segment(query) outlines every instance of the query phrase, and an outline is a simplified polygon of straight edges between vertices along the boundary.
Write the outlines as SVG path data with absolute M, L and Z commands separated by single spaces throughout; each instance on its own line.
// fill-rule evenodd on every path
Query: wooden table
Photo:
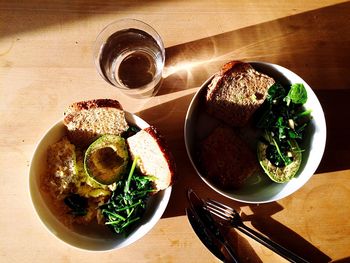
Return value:
M 0 169 L 0 262 L 213 262 L 217 261 L 198 239 L 188 223 L 184 210 L 186 206 L 185 189 L 190 186 L 201 195 L 218 199 L 243 211 L 246 223 L 314 262 L 350 262 L 350 142 L 349 138 L 350 60 L 350 2 L 330 0 L 298 1 L 136 1 L 81 1 L 0 1 Z M 75 249 L 55 239 L 43 226 L 36 215 L 31 203 L 28 191 L 28 174 L 30 163 L 36 144 L 48 128 L 62 117 L 63 109 L 72 102 L 94 98 L 111 98 L 119 100 L 127 111 L 136 113 L 159 129 L 166 136 L 177 161 L 178 177 L 167 210 L 157 225 L 143 238 L 123 249 L 104 253 L 93 253 Z M 304 78 L 314 90 L 322 104 L 326 116 L 328 132 L 326 151 L 317 172 L 305 186 L 294 194 L 277 202 L 261 205 L 247 205 L 220 197 L 201 181 L 191 166 L 185 150 L 183 132 L 185 114 L 190 101 L 199 86 L 225 62 L 232 59 L 267 61 L 285 66 Z M 165 81 L 159 94 L 153 98 L 139 100 L 126 97 L 103 81 L 96 71 L 92 58 L 93 43 L 100 30 L 111 21 L 125 17 L 140 19 L 152 25 L 163 36 L 167 56 Z M 252 240 L 232 233 L 233 240 L 243 262 L 284 262 L 281 258 Z

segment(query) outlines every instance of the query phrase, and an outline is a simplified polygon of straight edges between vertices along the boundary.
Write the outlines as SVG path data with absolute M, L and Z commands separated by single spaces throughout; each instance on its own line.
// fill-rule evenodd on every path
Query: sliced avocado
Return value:
M 257 147 L 257 153 L 259 162 L 261 166 L 267 175 L 275 182 L 280 183 L 284 183 L 289 181 L 294 178 L 299 169 L 302 159 L 302 155 L 299 147 L 296 141 L 292 140 L 291 143 L 293 149 L 295 149 L 291 152 L 293 161 L 289 164 L 283 167 L 279 167 L 270 162 L 266 156 L 266 151 L 268 146 L 265 142 L 259 141 Z
M 91 144 L 88 148 L 85 153 L 84 160 L 84 168 L 87 174 L 92 178 L 99 183 L 104 185 L 108 185 L 113 183 L 121 179 L 126 172 L 129 157 L 126 143 L 124 138 L 116 135 L 103 135 Z

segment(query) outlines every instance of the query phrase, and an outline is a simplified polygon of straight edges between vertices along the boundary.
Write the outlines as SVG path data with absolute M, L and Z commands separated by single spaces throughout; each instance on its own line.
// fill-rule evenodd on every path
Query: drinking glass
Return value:
M 149 97 L 156 94 L 161 85 L 162 75 L 164 67 L 165 57 L 165 51 L 163 42 L 159 34 L 149 25 L 139 20 L 127 18 L 113 22 L 105 27 L 98 35 L 95 43 L 94 52 L 94 60 L 98 71 L 104 80 L 122 91 L 126 94 L 133 97 Z

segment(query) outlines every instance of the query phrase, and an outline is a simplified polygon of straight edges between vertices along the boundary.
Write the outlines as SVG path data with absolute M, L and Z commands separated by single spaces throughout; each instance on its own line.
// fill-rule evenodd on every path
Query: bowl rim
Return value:
M 135 242 L 143 237 L 158 223 L 165 211 L 169 202 L 172 190 L 172 186 L 169 187 L 157 193 L 153 199 L 149 201 L 154 209 L 154 211 L 148 215 L 144 222 L 136 227 L 132 234 L 125 238 L 121 235 L 119 235 L 114 239 L 105 239 L 106 245 L 102 244 L 102 242 L 95 247 L 92 245 L 84 246 L 85 243 L 95 241 L 98 243 L 104 238 L 91 238 L 77 233 L 60 222 L 50 209 L 44 199 L 39 190 L 39 187 L 35 179 L 38 175 L 35 170 L 34 166 L 44 153 L 40 153 L 45 142 L 50 136 L 50 132 L 54 132 L 55 129 L 64 129 L 63 120 L 59 120 L 47 129 L 36 144 L 34 149 L 29 168 L 28 189 L 30 201 L 37 217 L 46 230 L 57 239 L 73 248 L 84 251 L 99 252 L 104 252 L 123 248 Z M 124 111 L 128 123 L 135 125 L 142 129 L 150 126 L 148 123 L 138 116 L 130 112 Z M 73 237 L 66 237 L 57 232 L 57 228 L 48 220 L 54 220 L 56 224 L 60 225 L 58 229 L 62 229 L 67 232 L 71 232 Z M 87 240 L 81 243 L 80 243 L 78 238 L 83 238 Z M 111 244 L 107 245 L 107 241 L 111 241 Z M 45 216 L 43 213 L 49 214 Z
M 256 199 L 243 199 L 239 197 L 221 189 L 213 184 L 206 178 L 201 173 L 192 155 L 190 144 L 191 144 L 189 136 L 190 122 L 191 117 L 198 103 L 199 99 L 203 94 L 206 87 L 218 72 L 216 72 L 203 82 L 193 97 L 190 103 L 186 113 L 184 127 L 184 135 L 186 151 L 192 165 L 192 166 L 197 174 L 205 183 L 207 185 L 216 192 L 228 198 L 239 202 L 251 204 L 257 204 L 268 203 L 280 200 L 292 194 L 298 190 L 310 179 L 317 169 L 322 159 L 325 150 L 327 133 L 326 122 L 324 112 L 320 103 L 316 95 L 310 86 L 298 75 L 292 71 L 280 65 L 272 63 L 260 61 L 245 61 L 255 67 L 262 67 L 280 75 L 290 82 L 294 79 L 298 79 L 299 83 L 303 83 L 308 93 L 308 98 L 312 98 L 316 104 L 318 113 L 319 121 L 317 124 L 318 129 L 317 152 L 315 152 L 315 156 L 313 163 L 307 162 L 308 168 L 308 175 L 301 178 L 295 178 L 288 182 L 283 184 L 279 184 L 283 190 L 288 184 L 295 184 L 296 180 L 295 179 L 299 179 L 299 185 L 295 186 L 290 190 L 287 190 L 281 194 L 281 190 L 270 198 L 260 200 Z M 263 70 L 258 70 L 262 72 L 266 74 Z M 294 84 L 297 81 L 293 81 Z

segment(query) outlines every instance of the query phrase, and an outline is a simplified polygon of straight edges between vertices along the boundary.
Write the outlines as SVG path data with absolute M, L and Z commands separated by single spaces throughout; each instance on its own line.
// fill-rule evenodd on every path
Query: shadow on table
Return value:
M 345 257 L 347 258 L 343 258 L 338 260 L 332 261 L 332 263 L 346 263 L 350 262 L 350 257 Z
M 262 206 L 250 206 L 253 214 L 249 215 L 241 214 L 243 221 L 250 221 L 253 227 L 260 232 L 274 241 L 310 262 L 330 262 L 331 258 L 329 257 L 301 236 L 289 228 L 272 218 L 273 214 L 277 213 L 283 209 L 276 201 Z M 254 251 L 251 246 L 247 241 L 247 237 L 241 234 L 232 227 L 228 232 L 228 237 L 231 243 L 236 249 L 238 256 L 242 262 L 261 262 Z
M 344 170 L 350 169 L 350 153 L 349 155 L 350 143 L 349 136 L 350 124 L 346 116 L 349 109 L 350 89 L 338 90 L 334 89 L 332 90 L 316 90 L 315 92 L 323 108 L 325 114 L 327 129 L 327 139 L 326 146 L 323 158 L 316 172 L 316 173 L 320 173 Z
M 137 114 L 149 123 L 156 126 L 166 138 L 170 138 L 169 145 L 175 157 L 178 169 L 177 178 L 168 207 L 163 217 L 170 217 L 184 215 L 187 204 L 185 189 L 192 188 L 201 196 L 215 199 L 237 208 L 245 205 L 219 195 L 202 182 L 191 165 L 187 155 L 184 143 L 183 130 L 186 112 L 194 93 L 202 83 L 214 73 L 226 62 L 233 59 L 251 61 L 267 61 L 285 66 L 300 75 L 313 88 L 321 103 L 325 112 L 328 132 L 326 150 L 322 161 L 317 171 L 318 173 L 336 171 L 350 168 L 350 156 L 348 152 L 350 144 L 347 134 L 350 125 L 345 118 L 350 92 L 350 76 L 348 72 L 350 60 L 350 53 L 345 43 L 350 42 L 350 34 L 349 14 L 350 2 L 340 4 L 260 24 L 172 47 L 166 49 L 167 62 L 165 70 L 165 78 L 161 89 L 157 96 L 173 93 L 179 94 L 178 98 L 142 111 Z M 258 206 L 250 205 L 253 215 L 243 215 L 243 219 L 249 221 L 258 230 L 275 241 L 313 262 L 330 262 L 330 258 L 297 233 L 275 220 L 271 216 L 284 209 L 276 202 Z M 236 234 L 231 234 L 232 242 L 240 249 L 245 248 L 243 262 L 259 262 L 258 258 L 246 239 Z
M 242 215 L 242 219 L 245 221 L 250 221 L 253 227 L 270 238 L 272 240 L 289 249 L 296 254 L 300 256 L 310 262 L 330 262 L 331 258 L 329 257 L 308 241 L 298 234 L 291 229 L 277 221 L 272 216 L 282 210 L 284 208 L 276 202 L 266 204 L 259 206 L 253 206 L 255 205 L 249 206 L 253 213 L 249 215 Z

